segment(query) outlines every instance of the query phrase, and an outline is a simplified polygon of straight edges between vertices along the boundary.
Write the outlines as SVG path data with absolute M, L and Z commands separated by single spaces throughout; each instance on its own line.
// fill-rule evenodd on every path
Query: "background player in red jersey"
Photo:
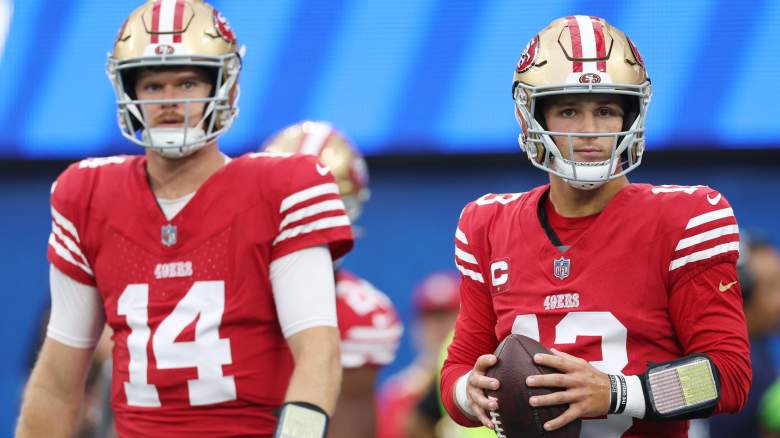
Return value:
M 436 381 L 437 373 L 440 363 L 439 358 L 443 343 L 451 335 L 459 305 L 458 295 L 459 277 L 457 272 L 447 270 L 430 273 L 415 286 L 412 294 L 415 317 L 412 329 L 412 336 L 417 352 L 413 362 L 389 378 L 381 387 L 378 402 L 378 408 L 381 413 L 377 438 L 403 438 L 434 430 L 436 420 L 416 415 L 415 411 L 418 405 L 431 389 L 438 402 Z M 439 410 L 437 402 L 434 410 Z
M 145 155 L 88 159 L 69 167 L 52 187 L 52 228 L 48 253 L 51 264 L 52 313 L 45 342 L 26 390 L 17 436 L 71 436 L 81 403 L 86 371 L 105 321 L 114 332 L 112 401 L 119 436 L 141 437 L 324 436 L 335 405 L 341 377 L 332 260 L 341 257 L 352 245 L 351 226 L 334 180 L 312 156 L 283 157 L 255 152 L 232 160 L 220 152 L 215 139 L 230 127 L 237 112 L 238 79 L 243 52 L 225 19 L 208 4 L 195 0 L 159 0 L 146 3 L 130 15 L 118 34 L 107 71 L 117 94 L 119 124 L 125 138 L 146 148 Z
M 403 328 L 391 300 L 367 281 L 354 275 L 337 264 L 335 275 L 337 299 L 336 303 L 341 345 L 341 362 L 344 370 L 341 391 L 332 421 L 329 436 L 336 438 L 360 438 L 376 436 L 376 418 L 374 405 L 376 380 L 380 367 L 390 364 L 395 358 Z M 367 167 L 363 158 L 347 137 L 326 122 L 305 121 L 285 128 L 266 143 L 265 151 L 288 153 L 302 153 L 316 156 L 334 176 L 351 221 L 356 221 L 362 210 L 362 206 L 369 196 Z
M 483 374 L 496 360 L 492 353 L 500 340 L 510 333 L 524 334 L 554 349 L 554 355 L 537 355 L 536 362 L 557 369 L 560 373 L 529 378 L 528 385 L 562 387 L 564 391 L 529 399 L 532 406 L 570 404 L 566 413 L 544 425 L 547 430 L 557 429 L 577 418 L 584 418 L 582 436 L 687 436 L 687 419 L 740 410 L 745 401 L 751 378 L 746 331 L 735 267 L 740 237 L 732 209 L 721 194 L 705 186 L 682 187 L 629 184 L 626 174 L 640 164 L 645 145 L 644 126 L 652 89 L 641 56 L 628 37 L 599 17 L 571 16 L 555 20 L 531 40 L 516 67 L 512 89 L 516 116 L 522 128 L 520 143 L 532 164 L 550 173 L 550 183 L 525 193 L 488 194 L 464 207 L 455 236 L 455 261 L 462 274 L 461 307 L 454 338 L 442 371 L 442 399 L 450 415 L 460 424 L 492 426 L 487 412 L 497 408 L 496 400 L 486 398 L 483 391 L 501 384 Z

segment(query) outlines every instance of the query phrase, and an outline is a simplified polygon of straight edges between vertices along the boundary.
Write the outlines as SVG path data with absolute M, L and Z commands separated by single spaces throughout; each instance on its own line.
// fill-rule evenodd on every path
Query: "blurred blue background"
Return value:
M 737 3 L 725 0 L 653 1 L 564 1 L 522 2 L 515 0 L 450 1 L 444 0 L 286 0 L 240 1 L 214 0 L 248 49 L 242 77 L 241 115 L 222 144 L 230 154 L 251 149 L 279 127 L 303 119 L 327 119 L 349 133 L 367 154 L 446 152 L 513 152 L 516 127 L 511 111 L 510 84 L 515 62 L 532 35 L 555 17 L 576 13 L 601 15 L 627 32 L 640 50 L 649 68 L 655 91 L 648 126 L 651 149 L 776 147 L 780 132 L 776 114 L 759 103 L 780 101 L 776 51 L 780 44 L 780 0 L 753 0 Z M 120 136 L 115 126 L 114 95 L 104 72 L 106 55 L 124 18 L 139 2 L 128 0 L 82 0 L 62 1 L 16 0 L 0 66 L 0 156 L 11 158 L 73 158 L 134 150 Z
M 532 35 L 555 17 L 576 13 L 600 15 L 630 34 L 648 65 L 655 90 L 647 126 L 649 145 L 644 164 L 630 176 L 632 180 L 662 184 L 708 184 L 722 191 L 734 207 L 741 225 L 778 240 L 777 219 L 780 215 L 780 128 L 776 107 L 780 99 L 780 26 L 780 0 L 720 1 L 553 1 L 532 3 L 515 0 L 454 1 L 450 0 L 219 0 L 211 2 L 223 12 L 248 50 L 242 75 L 241 114 L 221 144 L 230 155 L 255 149 L 268 136 L 285 125 L 307 118 L 329 120 L 353 138 L 370 160 L 372 197 L 360 222 L 366 233 L 344 264 L 391 295 L 407 325 L 412 319 L 410 292 L 416 282 L 433 269 L 452 268 L 452 234 L 462 205 L 486 192 L 521 192 L 546 181 L 546 175 L 532 168 L 518 151 L 510 91 L 511 75 L 518 57 Z M 48 279 L 45 253 L 50 224 L 48 203 L 49 185 L 71 159 L 139 150 L 122 139 L 116 125 L 114 97 L 104 71 L 106 57 L 122 20 L 140 2 L 83 0 L 0 0 L 0 267 L 0 278 L 7 280 L 0 312 L 0 331 L 9 359 L 0 363 L 0 436 L 10 436 L 42 311 L 48 306 Z M 383 378 L 411 361 L 413 349 L 406 334 L 397 361 L 383 372 Z

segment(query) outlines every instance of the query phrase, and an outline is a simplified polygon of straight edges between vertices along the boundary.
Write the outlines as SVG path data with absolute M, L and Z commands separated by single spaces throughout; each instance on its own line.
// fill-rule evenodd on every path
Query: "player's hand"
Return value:
M 498 409 L 498 404 L 495 398 L 486 396 L 484 391 L 490 389 L 496 390 L 500 385 L 499 380 L 485 376 L 486 370 L 496 364 L 497 360 L 496 356 L 492 354 L 486 354 L 478 358 L 472 371 L 467 380 L 467 394 L 471 409 L 477 416 L 480 422 L 486 427 L 493 429 L 493 424 L 489 417 L 488 411 L 492 411 Z
M 567 389 L 551 394 L 531 397 L 529 402 L 533 407 L 569 404 L 569 408 L 560 416 L 544 424 L 546 430 L 550 431 L 558 429 L 579 418 L 607 415 L 610 404 L 610 381 L 608 375 L 598 370 L 586 361 L 566 353 L 552 349 L 553 355 L 543 354 L 536 354 L 533 359 L 537 364 L 546 366 L 561 371 L 557 374 L 536 375 L 528 377 L 527 381 L 528 387 L 558 387 Z

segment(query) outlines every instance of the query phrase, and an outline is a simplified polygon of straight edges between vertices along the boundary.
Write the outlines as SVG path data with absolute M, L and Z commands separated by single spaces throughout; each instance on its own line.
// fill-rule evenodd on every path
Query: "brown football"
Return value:
M 486 375 L 500 381 L 499 389 L 486 391 L 487 395 L 498 399 L 498 410 L 489 413 L 494 424 L 497 438 L 532 438 L 536 437 L 557 438 L 572 438 L 580 436 L 581 420 L 577 420 L 560 429 L 549 432 L 542 427 L 546 422 L 559 416 L 567 409 L 569 405 L 563 405 L 540 407 L 531 407 L 528 400 L 531 396 L 548 394 L 561 390 L 557 388 L 531 388 L 526 385 L 526 377 L 534 375 L 557 373 L 554 369 L 536 364 L 533 360 L 534 354 L 539 353 L 553 354 L 548 349 L 536 341 L 523 335 L 510 334 L 499 345 L 494 353 L 498 359 L 496 365 L 487 370 Z

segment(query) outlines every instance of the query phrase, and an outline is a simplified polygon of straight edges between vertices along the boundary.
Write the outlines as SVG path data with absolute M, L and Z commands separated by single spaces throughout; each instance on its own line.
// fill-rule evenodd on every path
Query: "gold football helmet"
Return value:
M 118 121 L 123 136 L 135 143 L 172 158 L 188 155 L 227 131 L 238 112 L 238 80 L 244 49 L 239 47 L 233 31 L 223 16 L 214 8 L 201 0 L 150 0 L 130 14 L 120 29 L 108 60 L 107 73 L 117 95 Z M 150 68 L 183 67 L 187 66 L 205 68 L 214 82 L 211 95 L 203 99 L 137 100 L 135 94 L 135 80 L 139 69 Z M 202 118 L 195 128 L 189 128 L 191 122 L 185 118 L 184 128 L 149 128 L 145 105 L 166 103 L 187 105 L 198 102 L 206 102 Z
M 642 59 L 637 49 L 624 33 L 601 18 L 577 15 L 556 19 L 529 42 L 517 64 L 513 79 L 512 93 L 516 108 L 515 114 L 523 129 L 518 141 L 533 165 L 562 178 L 574 187 L 581 189 L 593 189 L 636 168 L 640 164 L 645 145 L 644 130 L 647 110 L 651 96 L 651 85 Z M 560 133 L 547 130 L 540 103 L 546 96 L 584 93 L 614 94 L 623 96 L 624 120 L 622 132 Z M 573 156 L 573 137 L 612 137 L 613 143 L 610 159 L 599 162 L 581 162 L 565 159 L 551 136 L 567 138 L 569 157 Z
M 316 121 L 305 121 L 287 127 L 270 138 L 261 149 L 271 152 L 303 153 L 317 156 L 322 164 L 328 166 L 336 181 L 350 219 L 353 223 L 361 213 L 363 204 L 370 196 L 368 185 L 368 172 L 366 163 L 362 156 L 347 137 L 327 123 Z

